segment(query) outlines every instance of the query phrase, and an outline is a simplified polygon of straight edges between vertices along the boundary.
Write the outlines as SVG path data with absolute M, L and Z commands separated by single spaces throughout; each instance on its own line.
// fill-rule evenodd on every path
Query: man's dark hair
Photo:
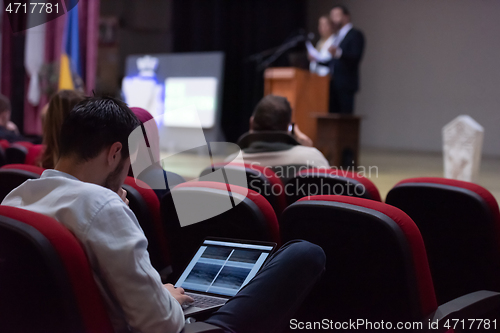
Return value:
M 77 104 L 69 114 L 63 123 L 59 140 L 60 152 L 60 157 L 76 156 L 80 160 L 87 161 L 97 156 L 103 149 L 107 148 L 116 142 L 122 143 L 122 159 L 129 157 L 128 138 L 130 134 L 140 123 L 134 114 L 125 103 L 116 99 L 109 97 L 90 97 Z
M 1 94 L 0 95 L 0 113 L 11 110 L 11 105 L 9 99 L 5 96 Z
M 287 131 L 292 117 L 292 110 L 288 100 L 284 97 L 272 95 L 267 95 L 258 103 L 253 113 L 253 130 L 258 131 Z
M 344 15 L 350 16 L 350 12 L 347 7 L 343 5 L 338 4 L 334 6 L 333 5 L 332 10 L 337 8 L 341 9 Z

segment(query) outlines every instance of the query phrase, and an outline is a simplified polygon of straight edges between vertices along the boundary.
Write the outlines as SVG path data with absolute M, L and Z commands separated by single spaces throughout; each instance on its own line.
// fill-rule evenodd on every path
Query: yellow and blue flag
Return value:
M 65 30 L 63 36 L 63 47 L 60 61 L 59 82 L 58 86 L 59 90 L 67 89 L 72 90 L 82 88 L 82 72 L 80 54 L 79 35 L 78 6 L 75 4 L 79 1 L 73 0 L 69 0 L 70 3 L 76 2 L 68 7 L 73 9 L 67 12 Z

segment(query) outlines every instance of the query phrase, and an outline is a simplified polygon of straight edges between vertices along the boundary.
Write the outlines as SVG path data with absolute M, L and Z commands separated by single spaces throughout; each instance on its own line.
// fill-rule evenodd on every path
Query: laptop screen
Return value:
M 260 245 L 227 241 L 209 240 L 205 240 L 177 282 L 175 286 L 190 290 L 228 296 L 233 296 L 254 277 L 270 254 L 275 246 L 271 245 Z

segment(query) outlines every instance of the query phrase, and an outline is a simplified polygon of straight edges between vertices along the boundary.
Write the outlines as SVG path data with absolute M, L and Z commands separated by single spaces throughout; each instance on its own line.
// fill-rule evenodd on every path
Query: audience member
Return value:
M 0 139 L 5 139 L 10 142 L 23 141 L 26 139 L 22 136 L 21 136 L 17 127 L 10 119 L 11 115 L 11 105 L 9 99 L 5 96 L 0 94 Z
M 43 140 L 45 148 L 38 164 L 44 168 L 53 168 L 57 162 L 60 148 L 60 134 L 62 125 L 65 119 L 73 108 L 73 107 L 84 99 L 84 95 L 79 92 L 71 90 L 61 90 L 52 97 L 47 107 L 42 110 Z
M 329 167 L 329 163 L 320 151 L 312 147 L 312 140 L 302 133 L 297 125 L 291 125 L 292 110 L 288 100 L 284 97 L 272 95 L 267 95 L 257 105 L 250 120 L 250 133 L 263 131 L 281 133 L 287 133 L 293 136 L 299 144 L 295 145 L 287 143 L 273 141 L 272 137 L 265 141 L 258 141 L 252 142 L 250 146 L 243 149 L 242 160 L 238 160 L 235 153 L 225 160 L 227 161 L 235 160 L 235 162 L 256 163 L 264 167 L 294 165 L 306 165 L 318 167 Z M 293 127 L 293 134 L 288 132 L 290 127 Z
M 184 326 L 184 317 L 181 305 L 191 301 L 182 288 L 162 284 L 159 275 L 151 265 L 147 249 L 147 241 L 135 216 L 126 203 L 126 193 L 121 187 L 127 175 L 130 165 L 128 138 L 139 122 L 131 110 L 122 102 L 110 98 L 92 97 L 78 104 L 69 114 L 62 126 L 58 161 L 54 170 L 45 170 L 40 179 L 27 181 L 10 193 L 1 203 L 41 213 L 56 219 L 65 226 L 79 239 L 87 254 L 96 280 L 109 309 L 110 316 L 117 332 L 180 332 Z M 221 327 L 227 332 L 277 332 L 283 329 L 323 272 L 325 263 L 324 253 L 320 247 L 304 241 L 294 241 L 283 246 L 244 288 L 218 311 L 212 314 L 206 322 Z
M 330 74 L 330 68 L 324 65 L 318 64 L 318 61 L 325 62 L 330 61 L 332 57 L 329 49 L 333 44 L 335 35 L 334 34 L 332 23 L 328 15 L 324 15 L 319 18 L 318 25 L 318 31 L 320 38 L 316 45 L 318 59 L 308 54 L 308 57 L 310 61 L 310 71 L 317 74 L 321 76 L 325 76 Z
M 332 55 L 332 59 L 326 63 L 330 68 L 331 77 L 330 86 L 330 107 L 329 111 L 332 113 L 354 114 L 354 97 L 360 86 L 360 81 L 359 68 L 364 53 L 365 39 L 364 34 L 359 30 L 353 27 L 349 10 L 344 5 L 335 5 L 330 12 L 330 17 L 333 27 L 336 32 L 333 44 L 330 46 L 329 51 Z

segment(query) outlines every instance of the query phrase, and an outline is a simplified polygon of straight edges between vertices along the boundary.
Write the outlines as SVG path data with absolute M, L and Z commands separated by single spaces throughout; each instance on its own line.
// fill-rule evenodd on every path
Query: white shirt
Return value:
M 319 65 L 317 61 L 323 62 L 327 62 L 331 60 L 332 56 L 328 49 L 333 45 L 334 39 L 333 33 L 323 44 L 319 50 L 318 57 L 316 57 L 316 61 L 310 61 L 310 71 L 319 75 L 320 76 L 325 76 L 329 74 L 330 70 L 328 66 Z
M 353 27 L 352 23 L 347 23 L 349 24 L 344 25 L 335 36 L 333 43 L 333 46 L 337 47 L 337 49 L 336 54 L 333 56 L 338 59 L 342 56 L 342 49 L 338 47 L 344 39 L 347 34 Z
M 184 318 L 181 306 L 163 286 L 159 274 L 151 265 L 147 248 L 147 240 L 134 214 L 115 192 L 98 185 L 83 182 L 68 174 L 54 170 L 45 170 L 39 179 L 26 181 L 7 195 L 1 204 L 22 208 L 52 217 L 69 229 L 77 238 L 83 246 L 91 265 L 95 279 L 106 302 L 111 319 L 116 332 L 180 332 L 184 325 Z
M 248 153 L 242 152 L 242 158 L 237 158 L 237 153 L 226 158 L 226 161 L 231 161 L 233 160 L 238 163 L 245 163 L 249 164 L 253 163 L 265 167 L 295 165 L 307 165 L 310 167 L 318 167 L 331 168 L 327 160 L 319 150 L 313 147 L 309 147 L 298 145 L 291 148 L 292 149 L 274 152 L 270 152 Z

